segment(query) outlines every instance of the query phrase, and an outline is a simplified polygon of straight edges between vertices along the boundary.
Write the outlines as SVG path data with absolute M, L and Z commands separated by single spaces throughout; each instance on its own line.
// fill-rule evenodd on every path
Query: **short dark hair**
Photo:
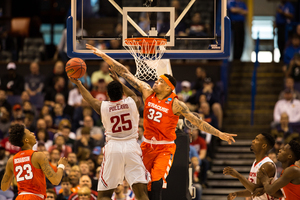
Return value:
M 64 182 L 69 182 L 70 184 L 70 180 L 68 176 L 64 176 L 61 181 L 61 183 Z
M 54 189 L 48 189 L 47 188 L 46 193 L 50 193 L 54 195 L 54 199 L 58 198 L 57 197 L 57 195 Z
M 37 130 L 39 131 L 36 132 L 36 137 L 39 142 L 40 139 L 38 135 L 39 132 L 44 132 L 45 134 L 44 142 L 47 142 L 49 139 L 49 134 L 45 129 L 41 128 Z
M 261 133 L 264 137 L 268 146 L 267 150 L 268 149 L 269 150 L 273 148 L 275 143 L 275 140 L 271 134 L 265 133 Z
M 122 99 L 123 93 L 123 89 L 122 84 L 117 81 L 114 81 L 110 82 L 107 86 L 107 91 L 108 95 L 110 98 L 110 100 L 115 101 Z
M 25 134 L 25 129 L 24 125 L 16 124 L 14 125 L 13 125 L 9 128 L 11 129 L 9 133 L 9 138 L 8 138 L 10 143 L 15 146 L 22 147 L 24 145 L 23 141 L 22 141 Z
M 296 159 L 296 161 L 300 160 L 300 146 L 299 142 L 298 142 L 295 140 L 291 140 L 289 143 L 291 151 L 293 152 Z
M 173 85 L 175 87 L 176 87 L 176 83 L 177 83 L 176 79 L 172 76 L 168 74 L 164 74 L 164 76 L 166 76 Z

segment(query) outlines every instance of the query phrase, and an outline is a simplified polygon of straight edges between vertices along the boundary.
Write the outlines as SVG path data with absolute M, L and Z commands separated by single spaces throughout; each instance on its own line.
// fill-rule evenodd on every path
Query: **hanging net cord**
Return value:
M 166 49 L 165 47 L 167 43 L 166 39 L 156 38 L 129 38 L 125 39 L 125 49 L 134 57 L 136 65 L 137 70 L 135 75 L 138 79 L 147 81 L 150 80 L 156 80 L 157 78 L 157 69 L 159 61 L 162 57 Z

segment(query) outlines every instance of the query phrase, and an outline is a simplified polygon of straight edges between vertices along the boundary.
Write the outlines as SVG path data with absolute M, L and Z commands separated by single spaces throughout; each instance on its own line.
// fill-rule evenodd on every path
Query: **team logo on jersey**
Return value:
M 171 101 L 172 101 L 172 98 L 169 98 L 166 100 Z

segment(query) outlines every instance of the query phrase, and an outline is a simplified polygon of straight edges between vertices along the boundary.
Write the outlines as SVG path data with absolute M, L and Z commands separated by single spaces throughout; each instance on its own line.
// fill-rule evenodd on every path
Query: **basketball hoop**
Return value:
M 136 72 L 135 76 L 141 80 L 145 80 L 147 81 L 152 79 L 153 80 L 157 79 L 157 73 L 156 68 L 157 70 L 159 60 L 161 59 L 166 49 L 167 40 L 162 38 L 127 38 L 126 40 L 125 38 L 125 43 L 124 48 L 134 57 L 136 65 Z

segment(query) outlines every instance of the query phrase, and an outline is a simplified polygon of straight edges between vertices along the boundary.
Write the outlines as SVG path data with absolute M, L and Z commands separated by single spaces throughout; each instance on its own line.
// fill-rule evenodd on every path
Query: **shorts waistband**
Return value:
M 144 142 L 152 144 L 172 144 L 175 142 L 173 141 L 167 141 L 163 140 L 159 141 L 155 140 L 149 140 L 145 138 L 144 141 Z
M 29 192 L 22 192 L 18 195 L 25 195 L 30 194 L 35 195 L 43 199 L 44 199 L 44 195 L 41 194 L 37 194 Z

